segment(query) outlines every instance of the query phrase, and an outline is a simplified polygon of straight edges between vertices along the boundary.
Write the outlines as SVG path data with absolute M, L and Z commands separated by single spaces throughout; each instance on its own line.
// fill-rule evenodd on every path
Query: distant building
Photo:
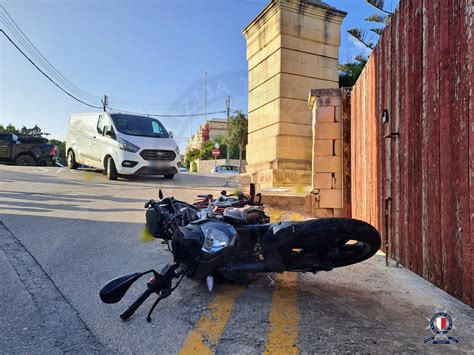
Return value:
M 198 127 L 198 131 L 189 138 L 186 150 L 193 149 L 199 149 L 203 143 L 213 139 L 218 136 L 222 136 L 226 134 L 227 130 L 227 119 L 210 119 L 203 124 Z

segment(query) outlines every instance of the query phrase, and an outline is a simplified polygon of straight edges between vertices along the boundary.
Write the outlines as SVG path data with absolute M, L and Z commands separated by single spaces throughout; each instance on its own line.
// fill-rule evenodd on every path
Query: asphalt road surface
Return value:
M 144 290 L 146 280 L 137 283 L 121 303 L 113 305 L 101 304 L 97 292 L 108 280 L 121 275 L 163 266 L 172 259 L 165 246 L 157 242 L 145 242 L 140 239 L 144 221 L 144 201 L 157 196 L 159 186 L 167 194 L 190 201 L 197 193 L 218 192 L 226 185 L 226 177 L 180 174 L 172 181 L 156 177 L 109 181 L 100 173 L 89 171 L 72 172 L 62 168 L 45 168 L 0 166 L 0 265 L 2 285 L 0 289 L 0 348 L 2 353 L 145 353 L 149 354 L 200 353 L 300 353 L 368 352 L 375 353 L 408 352 L 473 353 L 474 310 L 404 268 L 384 265 L 384 256 L 379 254 L 364 263 L 319 274 L 278 274 L 273 288 L 266 275 L 257 275 L 247 287 L 219 283 L 211 295 L 203 282 L 186 279 L 173 295 L 159 304 L 149 325 L 144 319 L 153 299 L 148 300 L 128 322 L 122 322 L 118 316 L 135 297 Z M 437 345 L 422 342 L 433 334 L 428 327 L 429 319 L 438 310 L 446 310 L 454 319 L 454 329 L 448 334 L 459 339 L 459 344 Z

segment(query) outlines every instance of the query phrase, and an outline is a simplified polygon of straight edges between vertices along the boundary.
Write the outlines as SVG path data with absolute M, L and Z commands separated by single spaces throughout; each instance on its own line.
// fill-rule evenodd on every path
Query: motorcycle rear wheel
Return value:
M 301 248 L 300 256 L 309 256 L 314 253 L 315 246 L 317 246 L 320 261 L 325 263 L 334 267 L 341 267 L 351 265 L 368 259 L 374 255 L 380 249 L 381 243 L 380 234 L 374 227 L 367 223 L 356 219 L 340 218 L 325 218 L 303 222 L 300 230 L 301 236 L 298 240 L 298 248 Z

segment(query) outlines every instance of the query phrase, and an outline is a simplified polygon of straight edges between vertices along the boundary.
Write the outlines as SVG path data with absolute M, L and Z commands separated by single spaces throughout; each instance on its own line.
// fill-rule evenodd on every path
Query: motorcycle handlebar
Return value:
M 134 313 L 149 296 L 154 292 L 151 288 L 147 287 L 147 288 L 137 300 L 131 305 L 121 314 L 120 313 L 120 317 L 123 321 L 127 319 L 134 314 Z

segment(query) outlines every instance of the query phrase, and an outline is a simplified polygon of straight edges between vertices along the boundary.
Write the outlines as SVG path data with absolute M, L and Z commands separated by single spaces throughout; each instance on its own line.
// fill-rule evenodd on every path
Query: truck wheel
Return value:
M 175 174 L 165 174 L 164 177 L 166 179 L 173 179 Z
M 67 155 L 67 165 L 69 169 L 77 169 L 78 167 L 78 165 L 76 161 L 75 160 L 75 156 L 73 151 L 71 150 L 70 149 Z
M 107 176 L 109 180 L 117 180 L 118 176 L 118 175 L 115 164 L 112 158 L 110 156 L 107 160 Z
M 15 159 L 15 165 L 20 166 L 36 166 L 37 164 L 36 160 L 32 157 L 28 155 L 21 155 Z

